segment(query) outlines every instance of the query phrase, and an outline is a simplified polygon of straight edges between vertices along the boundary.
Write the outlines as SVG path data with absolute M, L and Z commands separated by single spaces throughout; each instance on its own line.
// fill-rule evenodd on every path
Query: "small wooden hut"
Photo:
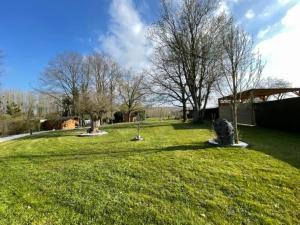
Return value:
M 79 119 L 76 117 L 63 117 L 61 118 L 49 120 L 44 121 L 41 125 L 43 130 L 51 130 L 55 129 L 56 130 L 60 130 L 75 129 L 79 124 Z

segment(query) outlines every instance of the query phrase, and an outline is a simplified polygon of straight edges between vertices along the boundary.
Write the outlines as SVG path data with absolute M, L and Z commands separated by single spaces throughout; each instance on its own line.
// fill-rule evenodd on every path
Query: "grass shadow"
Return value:
M 51 138 L 66 137 L 70 137 L 75 135 L 76 131 L 74 130 L 70 131 L 64 131 L 66 132 L 60 131 L 46 133 L 36 134 L 30 136 L 26 136 L 21 138 L 16 139 L 16 141 L 26 140 L 30 140 L 46 138 Z
M 112 129 L 125 129 L 136 128 L 138 124 L 134 122 L 130 122 L 132 123 L 120 123 L 116 124 L 108 125 L 103 126 L 103 128 Z M 169 126 L 171 125 L 167 123 L 157 122 L 146 122 L 144 121 L 140 124 L 142 128 L 147 128 L 158 127 Z
M 174 129 L 177 130 L 183 130 L 200 129 L 210 129 L 210 125 L 209 122 L 205 122 L 200 124 L 201 123 L 196 123 L 189 122 L 185 123 L 177 123 L 171 124 Z
M 296 168 L 300 169 L 300 134 L 296 133 L 291 133 L 280 131 L 263 128 L 255 127 L 240 127 L 240 132 L 241 138 L 250 144 L 249 149 L 257 151 L 262 152 L 273 157 L 277 159 L 285 162 Z
M 18 160 L 41 161 L 45 162 L 49 161 L 53 161 L 55 158 L 55 161 L 59 160 L 63 161 L 68 160 L 75 160 L 87 158 L 88 159 L 92 158 L 96 160 L 98 156 L 102 158 L 105 157 L 122 158 L 130 156 L 155 154 L 159 153 L 177 151 L 192 151 L 203 150 L 211 147 L 208 143 L 202 142 L 198 144 L 197 143 L 184 145 L 169 146 L 160 148 L 147 149 L 133 148 L 124 151 L 112 150 L 114 151 L 109 150 L 97 151 L 83 151 L 72 153 L 58 153 L 60 154 L 55 153 L 51 154 L 52 153 L 44 154 L 20 154 L 16 155 L 4 156 L 0 157 L 0 162 L 7 162 L 9 159 L 14 161 Z
M 206 142 L 202 142 L 198 144 L 195 143 L 195 144 L 180 145 L 170 146 L 163 148 L 160 149 L 163 151 L 179 151 L 196 150 L 202 150 L 213 147 Z

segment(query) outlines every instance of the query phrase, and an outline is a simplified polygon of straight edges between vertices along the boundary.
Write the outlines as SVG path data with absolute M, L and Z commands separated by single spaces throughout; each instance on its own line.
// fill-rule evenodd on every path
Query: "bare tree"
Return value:
M 108 81 L 107 76 L 108 66 L 105 61 L 104 56 L 98 53 L 94 53 L 88 56 L 83 59 L 82 68 L 82 75 L 78 105 L 78 110 L 81 115 L 88 114 L 91 120 L 91 126 L 90 133 L 97 132 L 97 121 L 100 121 L 100 125 L 102 123 L 102 119 L 104 115 L 107 111 L 108 105 Z
M 121 106 L 123 111 L 128 115 L 130 122 L 130 118 L 132 114 L 132 113 L 136 112 L 142 109 L 142 103 L 144 99 L 146 93 L 143 82 L 144 77 L 142 76 L 135 76 L 129 75 L 127 78 L 120 80 L 119 85 L 119 94 L 122 104 Z
M 91 132 L 96 132 L 97 130 L 96 124 L 98 119 L 102 125 L 103 118 L 107 113 L 110 109 L 110 115 L 112 118 L 113 110 L 113 106 L 115 99 L 115 93 L 117 80 L 120 76 L 119 72 L 119 68 L 112 58 L 106 56 L 99 53 L 94 53 L 84 58 L 83 63 L 83 71 L 82 75 L 79 102 L 79 112 L 82 114 L 87 114 L 91 116 L 92 125 Z
M 62 100 L 66 99 L 70 102 L 70 106 L 71 110 L 70 114 L 74 116 L 78 113 L 77 107 L 80 90 L 82 87 L 82 78 L 84 77 L 82 74 L 82 57 L 80 54 L 73 52 L 65 52 L 67 53 L 60 54 L 50 61 L 47 67 L 40 77 L 41 85 L 42 88 L 37 89 L 41 92 L 50 95 L 58 100 L 62 105 Z
M 116 97 L 116 93 L 117 89 L 118 81 L 121 77 L 121 74 L 119 66 L 111 57 L 106 57 L 105 60 L 107 64 L 108 68 L 107 72 L 108 80 L 109 98 L 109 102 L 110 118 L 112 122 L 113 120 L 113 114 L 115 110 L 114 108 Z
M 109 56 L 101 55 L 99 53 L 95 53 L 93 57 L 94 57 L 94 64 L 95 80 L 96 84 L 98 84 L 96 88 L 97 89 L 97 93 L 103 96 L 105 95 L 108 100 L 109 101 L 105 101 L 108 103 L 107 111 L 110 111 L 110 118 L 112 121 L 113 117 L 114 107 L 116 98 L 116 94 L 118 81 L 121 76 L 119 65 L 110 57 Z M 100 74 L 98 69 L 102 69 L 102 73 Z M 97 65 L 98 63 L 98 67 L 97 69 Z
M 235 143 L 239 143 L 239 136 L 237 124 L 238 121 L 237 116 L 238 105 L 240 101 L 240 97 L 238 93 L 244 90 L 257 86 L 260 79 L 261 73 L 263 69 L 263 65 L 261 59 L 260 53 L 254 53 L 253 48 L 254 50 L 253 42 L 249 35 L 241 28 L 237 26 L 231 17 L 228 21 L 227 25 L 224 30 L 223 28 L 222 43 L 223 50 L 221 67 L 223 76 L 224 77 L 221 89 L 221 93 L 230 93 L 232 97 L 231 100 L 232 112 L 233 124 L 235 131 Z
M 54 98 L 46 94 L 38 93 L 37 96 L 36 104 L 35 108 L 36 106 L 35 112 L 36 110 L 36 116 L 40 118 L 46 118 L 50 116 L 51 115 L 60 115 L 61 113 L 61 108 L 59 104 L 57 104 L 57 100 Z
M 260 84 L 259 85 L 260 88 L 288 88 L 292 87 L 292 83 L 286 80 L 280 78 L 274 77 L 270 77 L 270 76 L 261 80 Z
M 208 103 L 208 100 L 211 94 L 215 89 L 216 84 L 222 77 L 221 65 L 220 65 L 222 53 L 222 32 L 226 25 L 226 14 L 221 14 L 216 16 L 211 18 L 211 19 L 206 26 L 207 32 L 203 33 L 201 45 L 202 56 L 200 58 L 200 76 L 202 80 L 202 97 L 201 101 L 202 103 L 201 118 L 205 118 L 204 117 L 205 110 Z
M 261 80 L 261 81 L 258 86 L 260 88 L 290 88 L 292 87 L 292 83 L 286 80 L 280 78 L 274 77 L 270 77 L 270 76 Z M 285 94 L 279 94 L 276 96 L 277 100 L 282 99 L 287 95 Z
M 97 121 L 101 120 L 106 112 L 106 109 L 108 104 L 107 100 L 109 100 L 103 96 L 99 95 L 97 92 L 90 90 L 81 94 L 79 97 L 79 101 L 78 108 L 81 113 L 88 114 L 90 117 L 91 123 L 91 127 L 89 131 L 89 133 L 94 133 L 98 132 Z
M 34 92 L 28 91 L 15 91 L 7 90 L 5 91 L 1 91 L 0 94 L 1 98 L 0 99 L 1 103 L 0 108 L 0 113 L 7 113 L 9 106 L 15 104 L 20 110 L 19 116 L 26 120 L 30 120 L 36 118 L 44 118 L 52 114 L 59 114 L 59 109 L 57 108 L 53 98 L 49 97 L 49 96 Z
M 187 85 L 182 70 L 180 63 L 175 61 L 170 52 L 166 52 L 162 47 L 157 47 L 153 56 L 151 72 L 147 73 L 150 75 L 150 80 L 148 84 L 149 89 L 151 93 L 154 93 L 157 98 L 161 98 L 162 102 L 167 102 L 171 103 L 176 106 L 182 107 L 182 116 L 184 123 L 187 119 L 187 104 L 189 100 L 189 94 Z
M 180 67 L 188 88 L 188 93 L 191 98 L 191 104 L 193 107 L 193 121 L 202 121 L 201 109 L 203 108 L 207 93 L 209 94 L 210 88 L 206 88 L 206 93 L 204 90 L 205 88 L 208 68 L 212 62 L 217 59 L 213 51 L 217 49 L 213 47 L 214 43 L 214 35 L 218 32 L 219 26 L 212 26 L 211 21 L 219 21 L 215 17 L 218 4 L 218 0 L 183 0 L 181 4 L 177 4 L 172 1 L 162 0 L 162 15 L 153 30 L 152 34 L 153 38 L 157 45 L 168 49 L 173 55 L 175 61 Z
M 117 63 L 112 59 L 99 53 L 94 53 L 84 57 L 77 53 L 69 52 L 59 55 L 49 62 L 48 66 L 42 74 L 40 79 L 42 88 L 38 90 L 58 100 L 61 107 L 70 115 L 79 115 L 90 114 L 92 121 L 99 120 L 101 124 L 105 115 L 110 109 L 112 116 L 113 104 L 115 100 L 115 95 L 117 80 L 119 76 L 119 69 Z M 92 131 L 95 131 L 93 127 Z
M 101 105 L 102 107 L 101 113 L 99 114 L 99 118 L 102 124 L 102 118 L 105 113 L 108 112 L 109 108 L 110 92 L 110 84 L 111 66 L 108 62 L 106 58 L 102 55 L 98 53 L 95 53 L 90 56 L 89 55 L 89 60 L 92 73 L 92 88 L 94 88 L 96 97 L 95 99 L 106 103 L 107 104 L 100 104 L 100 102 L 98 102 L 98 107 Z M 97 103 L 97 101 L 94 102 Z
M 201 110 L 202 115 L 202 118 L 204 118 L 205 112 L 206 106 L 207 108 L 208 101 L 210 97 L 212 92 L 217 92 L 216 85 L 222 78 L 222 75 L 219 62 L 216 61 L 216 62 L 210 64 L 207 68 L 206 75 L 207 73 L 206 78 L 204 82 L 203 93 L 204 91 L 203 110 Z M 216 118 L 212 118 L 210 119 L 214 119 Z

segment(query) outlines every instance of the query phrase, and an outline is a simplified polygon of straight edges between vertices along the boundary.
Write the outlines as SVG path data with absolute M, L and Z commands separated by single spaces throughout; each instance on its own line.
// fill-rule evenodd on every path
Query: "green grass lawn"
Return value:
M 141 142 L 130 141 L 136 133 L 136 126 L 126 124 L 103 128 L 110 133 L 101 137 L 84 138 L 75 136 L 81 131 L 54 132 L 4 143 L 0 143 L 0 224 L 156 224 L 300 224 L 300 135 L 248 127 L 241 128 L 241 137 L 252 145 L 247 149 L 215 148 L 206 144 L 207 139 L 213 137 L 209 126 L 168 122 L 150 122 L 142 126 L 142 136 L 146 139 Z

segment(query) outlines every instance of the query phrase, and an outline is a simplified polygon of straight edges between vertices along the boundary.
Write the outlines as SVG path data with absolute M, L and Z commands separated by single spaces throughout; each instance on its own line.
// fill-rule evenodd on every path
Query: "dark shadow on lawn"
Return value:
M 211 127 L 212 126 L 208 123 L 210 122 L 206 122 L 199 124 L 201 123 L 193 123 L 189 122 L 187 123 L 177 123 L 171 124 L 175 130 L 183 130 L 200 129 L 210 129 Z
M 300 134 L 296 133 L 292 133 L 274 130 L 264 128 L 243 126 L 239 126 L 240 132 L 240 136 L 241 140 L 245 141 L 250 144 L 249 149 L 262 152 L 275 158 L 285 162 L 296 168 L 300 169 Z M 198 129 L 200 133 L 200 129 L 211 129 L 211 126 L 209 122 L 205 122 L 204 124 L 184 123 L 177 123 L 171 125 L 177 130 Z
M 195 150 L 201 150 L 213 147 L 206 142 L 201 142 L 203 143 L 196 144 L 190 145 L 192 144 L 185 145 L 183 145 L 171 146 L 160 149 L 163 151 L 178 151 Z
M 69 137 L 73 136 L 73 137 L 77 134 L 76 131 L 72 130 L 74 131 L 61 131 L 55 132 L 43 133 L 30 136 L 26 136 L 21 138 L 16 139 L 16 141 L 21 140 L 30 140 L 46 138 L 50 138 L 65 137 L 69 136 Z
M 136 123 L 128 123 L 124 124 L 120 123 L 121 124 L 116 124 L 103 126 L 103 128 L 112 129 L 129 129 L 136 128 L 138 124 Z M 141 125 L 142 128 L 161 127 L 164 126 L 170 126 L 170 123 L 158 122 L 141 122 L 140 126 Z
M 49 161 L 53 161 L 55 158 L 55 161 L 60 160 L 64 161 L 67 160 L 74 160 L 87 158 L 91 157 L 94 159 L 98 159 L 95 157 L 108 157 L 123 158 L 129 156 L 133 156 L 143 154 L 141 155 L 146 155 L 166 152 L 179 151 L 192 151 L 203 150 L 207 148 L 212 147 L 206 143 L 202 143 L 194 144 L 171 146 L 165 147 L 158 149 L 143 149 L 135 148 L 125 151 L 109 151 L 105 150 L 101 152 L 91 151 L 84 152 L 84 151 L 79 152 L 75 153 L 64 153 L 56 154 L 58 153 L 50 154 L 30 154 L 16 155 L 0 157 L 0 162 L 5 162 L 8 160 L 21 160 L 38 161 L 42 161 L 44 162 Z
M 277 159 L 285 162 L 296 168 L 300 169 L 300 134 L 295 133 L 291 133 L 280 131 L 263 128 L 255 127 L 244 127 L 240 126 L 240 134 L 245 141 L 250 144 L 249 149 L 257 151 L 262 152 L 273 157 Z

